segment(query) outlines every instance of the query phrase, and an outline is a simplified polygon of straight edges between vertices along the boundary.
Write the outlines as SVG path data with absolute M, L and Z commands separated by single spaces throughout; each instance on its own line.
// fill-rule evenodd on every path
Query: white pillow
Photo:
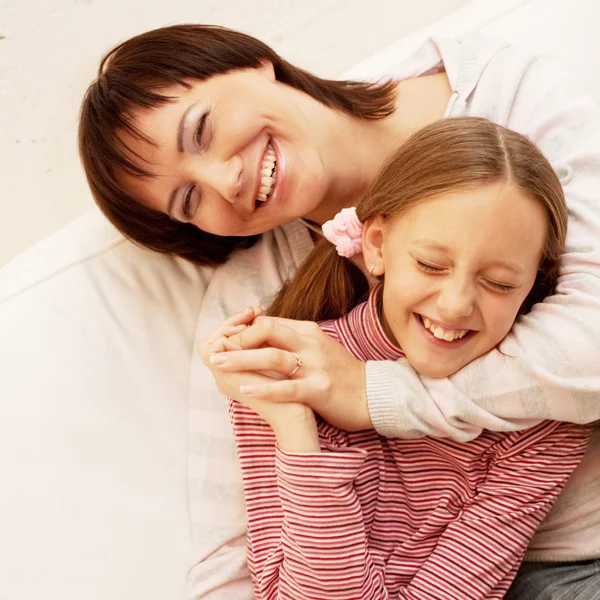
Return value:
M 96 211 L 33 248 L 0 271 L 0 472 L 2 479 L 0 511 L 0 598 L 19 600 L 42 598 L 50 600 L 160 600 L 183 597 L 190 540 L 187 504 L 186 465 L 187 400 L 190 359 L 202 285 L 202 270 L 182 261 L 140 249 L 122 238 Z

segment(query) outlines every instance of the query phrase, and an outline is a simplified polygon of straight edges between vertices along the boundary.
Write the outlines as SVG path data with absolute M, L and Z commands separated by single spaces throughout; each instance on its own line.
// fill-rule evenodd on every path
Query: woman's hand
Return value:
M 221 392 L 231 397 L 240 396 L 238 401 L 257 413 L 262 419 L 270 425 L 276 436 L 278 444 L 282 449 L 288 452 L 307 453 L 320 453 L 320 447 L 317 424 L 313 410 L 304 404 L 292 402 L 288 403 L 278 403 L 251 397 L 241 396 L 237 394 L 230 394 L 225 391 L 228 387 L 235 386 L 231 379 L 241 375 L 247 380 L 248 373 L 233 373 L 216 369 L 209 358 L 217 356 L 226 351 L 237 350 L 241 349 L 231 337 L 247 328 L 257 314 L 263 313 L 261 307 L 247 309 L 229 318 L 200 345 L 199 352 L 215 376 Z M 267 376 L 258 374 L 258 381 L 266 380 L 273 381 Z
M 202 346 L 200 351 L 206 363 L 215 375 L 220 391 L 245 404 L 259 400 L 280 403 L 300 403 L 308 406 L 333 425 L 351 431 L 373 428 L 367 408 L 364 363 L 350 355 L 345 348 L 322 331 L 316 323 L 260 316 L 251 325 L 229 335 L 226 343 L 218 339 Z M 257 371 L 271 371 L 278 380 Z M 240 325 L 239 321 L 230 321 L 227 326 Z M 301 367 L 290 376 L 298 365 L 298 358 L 301 362 Z

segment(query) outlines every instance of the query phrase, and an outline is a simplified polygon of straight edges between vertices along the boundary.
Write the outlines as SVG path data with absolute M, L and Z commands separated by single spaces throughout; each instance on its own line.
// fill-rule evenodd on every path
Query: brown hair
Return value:
M 134 116 L 135 109 L 157 107 L 172 100 L 159 92 L 175 84 L 190 89 L 189 79 L 204 80 L 214 75 L 245 68 L 258 68 L 264 60 L 272 62 L 277 80 L 306 93 L 325 105 L 344 111 L 358 118 L 381 119 L 394 111 L 395 82 L 376 83 L 324 80 L 292 65 L 283 59 L 267 45 L 248 35 L 221 27 L 204 25 L 177 25 L 143 33 L 117 46 L 102 59 L 97 78 L 88 88 L 82 104 L 79 127 L 79 150 L 83 167 L 95 201 L 104 214 L 126 237 L 153 250 L 178 255 L 200 264 L 211 265 L 222 263 L 234 249 L 250 247 L 258 237 L 222 237 L 206 233 L 191 225 L 173 221 L 166 215 L 143 205 L 118 183 L 117 175 L 127 174 L 137 178 L 149 177 L 150 173 L 142 168 L 140 157 L 123 142 L 122 132 L 153 144 L 135 125 Z
M 567 211 L 562 187 L 551 165 L 536 146 L 524 136 L 482 118 L 460 117 L 438 121 L 416 132 L 389 158 L 369 191 L 356 208 L 357 216 L 363 223 L 376 216 L 393 219 L 425 199 L 442 193 L 506 180 L 544 205 L 548 218 L 548 228 L 543 255 L 536 280 L 521 309 L 523 313 L 552 292 L 556 284 L 560 256 L 564 246 L 567 227 Z M 336 318 L 348 312 L 368 295 L 369 285 L 364 273 L 349 260 L 339 256 L 333 244 L 322 238 L 300 267 L 296 275 L 278 294 L 269 311 L 270 315 L 312 321 Z

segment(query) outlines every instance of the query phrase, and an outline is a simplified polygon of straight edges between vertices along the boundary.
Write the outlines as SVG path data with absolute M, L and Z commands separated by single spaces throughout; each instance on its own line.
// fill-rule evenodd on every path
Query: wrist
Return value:
M 277 439 L 277 443 L 281 449 L 287 452 L 298 453 L 320 453 L 321 451 L 317 425 L 315 415 L 311 408 L 301 404 L 288 404 L 288 409 L 283 417 L 271 425 Z

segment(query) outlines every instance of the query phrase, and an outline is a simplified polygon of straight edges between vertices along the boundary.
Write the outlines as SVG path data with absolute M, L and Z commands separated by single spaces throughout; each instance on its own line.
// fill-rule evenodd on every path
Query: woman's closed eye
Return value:
M 193 142 L 198 151 L 202 152 L 207 149 L 210 139 L 209 112 L 207 111 L 201 115 L 194 130 Z M 198 192 L 195 185 L 190 185 L 184 194 L 182 202 L 182 214 L 186 222 L 193 218 L 199 203 Z
M 193 217 L 197 209 L 198 201 L 197 197 L 198 193 L 195 192 L 197 186 L 193 185 L 186 190 L 183 198 L 182 205 L 182 212 L 185 222 L 190 221 Z
M 194 132 L 194 143 L 196 147 L 199 151 L 204 151 L 207 149 L 210 139 L 209 112 L 207 111 L 200 117 L 197 125 Z

